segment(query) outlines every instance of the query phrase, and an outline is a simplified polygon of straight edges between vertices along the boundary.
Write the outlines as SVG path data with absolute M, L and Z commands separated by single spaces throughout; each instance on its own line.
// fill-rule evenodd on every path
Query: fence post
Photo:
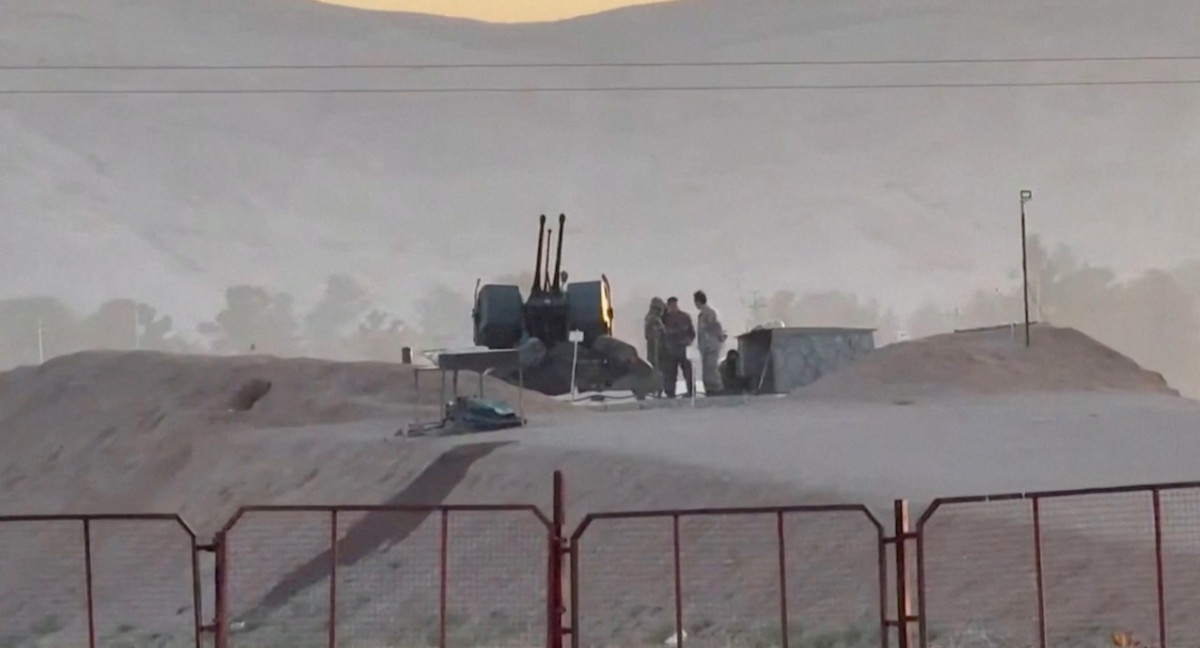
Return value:
M 338 539 L 339 535 L 338 524 L 338 508 L 333 508 L 330 512 L 330 584 L 328 592 L 329 605 L 328 626 L 327 632 L 329 648 L 335 648 L 337 643 L 337 610 L 338 594 L 337 589 L 339 553 Z M 441 579 L 444 587 L 445 575 L 443 570 Z M 444 647 L 444 642 L 438 645 Z M 444 623 L 444 613 L 442 617 Z
M 548 611 L 547 640 L 548 648 L 562 648 L 564 636 L 575 629 L 565 627 L 563 621 L 565 611 L 565 597 L 563 591 L 563 560 L 569 552 L 564 536 L 565 516 L 563 473 L 555 470 L 553 477 L 552 527 L 550 532 L 547 604 Z
M 1158 616 L 1158 648 L 1167 648 L 1168 642 L 1167 632 L 1166 607 L 1164 581 L 1162 515 L 1161 492 L 1156 487 L 1152 492 L 1156 566 L 1156 581 Z
M 672 531 L 674 567 L 674 612 L 676 648 L 683 648 L 684 643 L 683 630 L 682 577 L 680 530 L 680 514 L 677 512 L 672 515 Z
M 778 558 L 780 599 L 779 604 L 780 608 L 781 648 L 789 648 L 789 621 L 787 591 L 787 576 L 786 545 L 784 515 L 783 511 L 777 511 L 776 516 L 776 527 Z
M 908 501 L 904 500 L 894 500 L 894 508 L 895 528 L 894 526 L 897 609 L 898 648 L 909 648 L 913 645 L 911 633 L 911 623 L 913 619 L 911 597 L 909 591 L 908 565 L 906 553 L 907 540 L 910 538 Z
M 94 595 L 91 531 L 90 519 L 85 517 L 82 521 L 85 567 L 86 605 L 88 636 L 88 644 L 90 648 L 96 648 L 95 606 Z
M 194 533 L 188 533 L 191 537 L 191 565 L 193 608 L 193 623 L 195 630 L 194 648 L 203 648 L 203 636 L 206 631 L 203 614 L 203 595 L 201 579 L 200 556 L 201 549 L 197 544 Z
M 228 634 L 230 627 L 230 622 L 228 618 L 228 558 L 226 536 L 225 531 L 219 531 L 215 537 L 214 582 L 214 602 L 215 648 L 228 648 Z
M 1031 500 L 1033 523 L 1033 533 L 1036 583 L 1038 648 L 1046 648 L 1047 643 L 1044 580 L 1040 508 L 1040 499 L 1035 495 Z

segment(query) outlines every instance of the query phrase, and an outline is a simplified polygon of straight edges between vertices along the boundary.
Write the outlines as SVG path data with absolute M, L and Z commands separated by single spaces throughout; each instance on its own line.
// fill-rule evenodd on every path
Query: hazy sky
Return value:
M 502 23 L 530 22 L 559 20 L 633 5 L 650 4 L 667 0 L 495 0 L 488 1 L 470 0 L 321 0 L 327 3 L 366 9 L 400 11 L 432 14 Z

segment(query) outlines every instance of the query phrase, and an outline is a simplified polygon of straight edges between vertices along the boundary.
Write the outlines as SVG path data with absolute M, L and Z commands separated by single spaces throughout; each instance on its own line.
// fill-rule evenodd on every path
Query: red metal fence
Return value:
M 0 581 L 8 594 L 0 598 L 0 646 L 7 648 L 27 645 L 56 646 L 156 646 L 162 648 L 200 648 L 200 590 L 195 535 L 187 524 L 176 515 L 83 515 L 75 516 L 0 516 Z
M 341 506 L 337 507 L 247 507 L 238 512 L 219 535 L 217 550 L 221 574 L 217 629 L 219 646 L 258 648 L 266 646 L 339 646 L 535 647 L 547 646 L 549 569 L 553 537 L 551 521 L 533 506 Z
M 863 506 L 805 506 L 797 507 L 624 512 L 587 515 L 571 537 L 572 647 L 581 648 L 662 646 L 666 642 L 706 648 L 777 646 L 784 648 L 804 646 L 863 648 L 879 645 L 884 638 L 886 580 L 882 524 Z
M 209 637 L 221 648 L 402 646 L 516 648 L 633 648 L 682 644 L 703 648 L 888 648 L 893 636 L 901 648 L 1101 648 L 1131 632 L 1133 640 L 1162 648 L 1200 643 L 1200 483 L 936 499 L 909 531 L 906 507 L 898 502 L 893 534 L 863 505 L 614 512 L 587 515 L 567 537 L 560 476 L 556 475 L 552 516 L 533 506 L 286 506 L 242 508 L 210 545 L 199 546 L 191 529 L 175 515 L 0 516 L 0 647 L 197 648 Z M 204 626 L 199 556 L 214 551 L 211 623 Z
M 1114 633 L 1132 633 L 1134 639 L 1156 646 L 1193 646 L 1200 642 L 1200 523 L 1200 484 L 1190 483 L 940 499 L 933 502 L 918 523 L 920 615 L 922 646 L 1037 646 L 1041 648 L 1082 648 L 1114 645 Z

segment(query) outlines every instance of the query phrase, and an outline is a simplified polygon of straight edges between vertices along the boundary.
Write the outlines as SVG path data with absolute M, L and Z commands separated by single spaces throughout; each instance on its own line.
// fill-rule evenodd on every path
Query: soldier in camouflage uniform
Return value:
M 692 365 L 687 356 L 687 349 L 696 340 L 696 332 L 690 315 L 679 308 L 677 297 L 670 297 L 667 301 L 667 310 L 663 320 L 666 329 L 662 350 L 662 359 L 665 394 L 667 398 L 675 398 L 678 378 L 681 371 L 687 388 L 686 395 L 690 398 L 694 393 L 694 382 Z
M 707 297 L 703 290 L 699 290 L 694 293 L 694 301 L 698 310 L 697 321 L 697 343 L 701 358 L 702 378 L 706 394 L 716 394 L 722 392 L 722 382 L 719 366 L 721 349 L 726 339 L 726 335 L 714 309 L 707 304 Z
M 646 346 L 646 360 L 660 377 L 659 388 L 654 393 L 655 397 L 661 396 L 662 392 L 661 374 L 662 370 L 662 346 L 665 330 L 663 319 L 666 309 L 666 304 L 664 300 L 655 296 L 651 301 L 644 322 L 644 331 Z

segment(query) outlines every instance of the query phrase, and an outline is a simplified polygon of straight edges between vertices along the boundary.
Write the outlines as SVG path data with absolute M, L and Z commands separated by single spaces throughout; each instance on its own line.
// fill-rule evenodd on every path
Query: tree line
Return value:
M 1155 269 L 1122 279 L 1111 269 L 1082 262 L 1065 244 L 1050 250 L 1037 236 L 1031 236 L 1028 243 L 1028 267 L 1031 320 L 1077 329 L 1134 360 L 1147 369 L 1162 373 L 1175 388 L 1192 397 L 1200 396 L 1200 260 L 1168 269 Z M 956 304 L 924 303 L 903 318 L 888 306 L 847 293 L 825 292 L 800 295 L 782 289 L 767 299 L 766 312 L 771 319 L 780 319 L 792 326 L 860 326 L 877 328 L 876 343 L 885 345 L 902 337 L 917 338 L 963 329 L 1021 323 L 1024 318 L 1023 288 L 1020 274 L 1014 272 L 1005 288 L 979 289 Z
M 253 353 L 349 360 L 399 361 L 403 346 L 419 350 L 471 344 L 471 297 L 442 284 L 431 287 L 418 301 L 413 322 L 396 316 L 376 304 L 367 288 L 350 275 L 336 274 L 327 277 L 322 295 L 312 307 L 302 313 L 292 296 L 257 285 L 239 285 L 226 288 L 222 310 L 193 330 L 179 330 L 170 316 L 147 304 L 124 298 L 107 301 L 92 313 L 80 315 L 50 296 L 0 300 L 0 368 L 37 364 L 38 360 L 90 349 L 138 349 L 180 353 L 246 354 Z M 1178 390 L 1200 396 L 1200 261 L 1120 279 L 1113 270 L 1083 262 L 1066 246 L 1048 249 L 1037 237 L 1029 238 L 1029 269 L 1032 319 L 1076 328 L 1165 376 Z M 737 334 L 760 320 L 780 320 L 791 326 L 875 327 L 878 345 L 961 329 L 1021 322 L 1023 310 L 1020 276 L 1015 274 L 1007 286 L 979 290 L 955 304 L 925 303 L 903 315 L 892 306 L 839 291 L 795 292 L 782 287 L 757 304 L 716 302 L 727 329 Z M 652 294 L 617 294 L 615 335 L 641 347 L 643 318 Z M 497 283 L 516 283 L 526 292 L 533 276 L 522 273 L 495 277 Z
M 444 285 L 434 286 L 420 299 L 415 323 L 393 315 L 374 303 L 366 287 L 349 275 L 335 274 L 327 278 L 322 295 L 310 309 L 302 313 L 290 294 L 255 285 L 235 285 L 225 290 L 222 310 L 192 330 L 180 330 L 172 318 L 152 305 L 127 298 L 108 299 L 93 312 L 81 315 L 54 297 L 39 296 L 0 300 L 0 367 L 7 369 L 85 350 L 142 350 L 175 353 L 240 354 L 258 353 L 282 356 L 307 356 L 349 361 L 358 360 L 399 361 L 405 346 L 418 350 L 470 343 L 470 300 Z

